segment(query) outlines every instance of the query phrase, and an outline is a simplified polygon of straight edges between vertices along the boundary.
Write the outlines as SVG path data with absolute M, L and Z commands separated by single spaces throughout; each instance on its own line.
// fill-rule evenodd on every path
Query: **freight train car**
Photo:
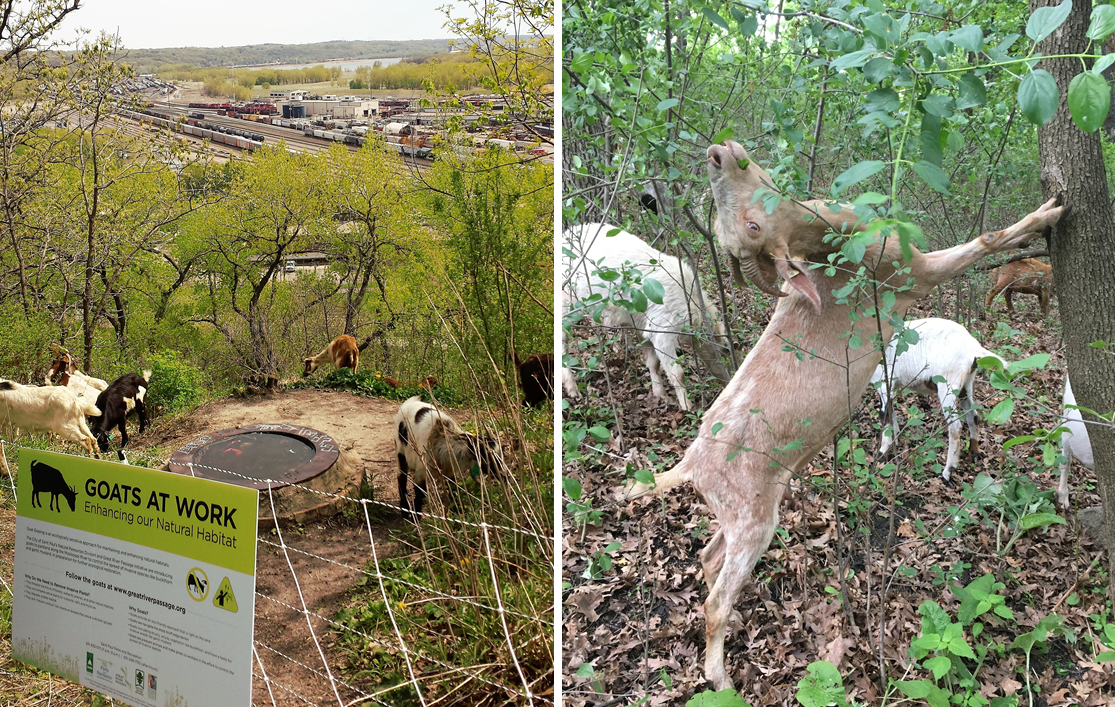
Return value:
M 228 132 L 220 132 L 210 128 L 219 127 L 211 124 L 199 125 L 196 120 L 192 119 L 183 123 L 169 115 L 150 110 L 140 113 L 124 110 L 119 112 L 126 117 L 160 127 L 206 139 L 212 142 L 236 147 L 250 152 L 262 146 L 263 135 L 251 134 L 235 129 Z M 259 140 L 251 139 L 258 136 Z

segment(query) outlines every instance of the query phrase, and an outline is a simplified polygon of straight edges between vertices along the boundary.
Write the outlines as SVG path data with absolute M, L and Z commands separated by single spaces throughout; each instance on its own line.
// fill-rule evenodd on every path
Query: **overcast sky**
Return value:
M 66 19 L 56 38 L 70 40 L 79 27 L 99 31 L 120 32 L 124 45 L 132 49 L 196 46 L 212 47 L 272 43 L 302 44 L 333 40 L 394 40 L 450 38 L 450 34 L 442 26 L 446 19 L 436 8 L 448 0 L 330 0 L 326 2 L 271 0 L 265 3 L 242 0 L 199 0 L 168 2 L 161 0 L 84 0 L 81 8 Z

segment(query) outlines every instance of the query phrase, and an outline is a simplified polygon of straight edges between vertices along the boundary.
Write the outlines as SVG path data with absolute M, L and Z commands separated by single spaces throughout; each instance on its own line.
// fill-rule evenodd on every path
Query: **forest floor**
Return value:
M 1092 474 L 1075 463 L 1070 478 L 1072 509 L 1062 514 L 1068 523 L 1030 530 L 1004 555 L 998 554 L 1011 532 L 1000 521 L 1000 506 L 977 511 L 961 493 L 982 471 L 998 481 L 1030 479 L 1050 499 L 1058 479 L 1041 464 L 1042 449 L 1025 443 L 1002 452 L 1002 442 L 1042 426 L 1051 430 L 1061 401 L 1065 365 L 1057 310 L 1043 320 L 1033 298 L 1021 298 L 1023 310 L 1007 316 L 1000 299 L 986 317 L 966 324 L 985 346 L 1012 361 L 1047 351 L 1053 359 L 1022 384 L 1029 394 L 1006 427 L 990 427 L 982 418 L 1002 396 L 978 373 L 975 397 L 981 411 L 982 454 L 971 464 L 964 454 L 951 487 L 939 477 L 946 442 L 938 400 L 906 395 L 903 406 L 918 405 L 926 424 L 902 430 L 893 536 L 887 492 L 892 479 L 854 478 L 847 464 L 841 465 L 841 500 L 833 504 L 831 445 L 792 485 L 794 501 L 782 503 L 779 531 L 735 605 L 744 623 L 730 627 L 725 647 L 728 674 L 751 705 L 796 705 L 797 686 L 812 662 L 825 659 L 839 667 L 845 690 L 858 703 L 876 705 L 902 700 L 902 694 L 880 690 L 880 624 L 884 625 L 883 660 L 891 680 L 933 679 L 910 659 L 910 646 L 922 630 L 921 604 L 933 600 L 955 618 L 961 602 L 948 587 L 992 574 L 1014 620 L 985 614 L 978 639 L 969 625 L 963 633 L 972 647 L 989 646 L 984 661 L 952 659 L 976 674 L 972 688 L 951 685 L 967 704 L 1021 705 L 1115 704 L 1115 663 L 1096 663 L 1103 625 L 1111 620 L 1103 547 L 1095 537 L 1096 514 L 1086 509 L 1100 505 Z M 598 522 L 578 525 L 564 512 L 560 570 L 563 584 L 562 690 L 566 706 L 680 705 L 708 687 L 704 680 L 705 626 L 702 603 L 708 594 L 698 556 L 718 524 L 689 483 L 666 494 L 625 502 L 619 492 L 626 478 L 641 468 L 662 472 L 681 458 L 701 422 L 697 416 L 652 396 L 637 342 L 603 350 L 583 329 L 569 340 L 568 352 L 587 344 L 608 373 L 583 374 L 590 390 L 564 416 L 623 431 L 622 440 L 599 444 L 587 436 L 579 451 L 584 458 L 563 463 L 563 474 L 582 483 L 581 503 L 601 512 Z M 1008 646 L 1051 612 L 1062 616 L 1072 635 L 1051 635 L 1033 649 L 1029 663 L 1032 703 L 1026 693 L 1026 654 Z M 877 396 L 868 392 L 853 417 L 869 471 L 878 439 Z M 765 326 L 771 306 L 746 302 L 735 310 L 754 313 L 736 327 L 750 346 Z M 950 292 L 938 293 L 911 309 L 906 319 L 940 315 L 932 307 L 955 309 Z M 886 597 L 880 597 L 884 548 L 891 545 Z M 699 404 L 705 408 L 719 389 L 714 387 Z
M 276 531 L 261 532 L 257 548 L 255 615 L 255 646 L 258 657 L 253 667 L 253 704 L 297 705 L 337 703 L 337 698 L 322 661 L 323 654 L 335 679 L 342 658 L 337 653 L 331 624 L 316 616 L 307 621 L 301 603 L 318 616 L 331 619 L 344 604 L 372 555 L 368 526 L 361 512 L 350 510 L 327 519 L 284 528 L 281 545 Z M 204 432 L 264 422 L 291 422 L 324 431 L 362 459 L 368 483 L 374 488 L 374 497 L 393 504 L 397 502 L 393 423 L 399 402 L 344 393 L 304 389 L 264 396 L 215 400 L 177 418 L 157 423 L 145 435 L 133 435 L 129 450 L 165 460 L 174 449 Z M 56 677 L 28 670 L 11 660 L 9 640 L 0 644 L 0 701 L 9 705 L 8 695 L 26 695 L 33 705 L 32 696 L 53 693 L 59 704 L 89 704 L 85 691 Z M 372 514 L 371 533 L 379 559 L 417 553 L 413 528 L 390 510 Z M 0 577 L 10 585 L 15 522 L 15 508 L 0 508 Z M 337 694 L 347 704 L 362 694 L 341 681 L 336 683 Z M 272 686 L 260 678 L 261 663 Z M 453 410 L 456 419 L 463 420 L 468 414 Z

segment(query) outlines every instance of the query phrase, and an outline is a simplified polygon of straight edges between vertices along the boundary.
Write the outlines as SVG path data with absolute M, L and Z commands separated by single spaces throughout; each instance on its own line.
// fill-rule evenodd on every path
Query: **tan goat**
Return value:
M 732 140 L 709 147 L 708 162 L 712 191 L 718 208 L 714 228 L 720 245 L 728 253 L 733 276 L 737 284 L 743 285 L 743 275 L 766 294 L 785 298 L 786 292 L 777 288 L 778 274 L 791 283 L 808 287 L 808 281 L 793 281 L 792 271 L 805 267 L 804 258 L 813 253 L 834 252 L 834 245 L 824 243 L 824 236 L 832 230 L 847 234 L 867 228 L 858 219 L 851 206 L 837 203 L 835 213 L 826 200 L 781 201 L 769 215 L 762 198 L 755 199 L 757 190 L 774 188 L 771 177 L 749 158 L 743 147 Z M 821 304 L 818 293 L 805 289 L 804 293 L 819 311 Z
M 831 442 L 834 432 L 848 420 L 849 409 L 859 401 L 881 357 L 869 343 L 858 349 L 848 348 L 848 328 L 864 327 L 858 333 L 866 343 L 876 331 L 875 319 L 864 315 L 875 302 L 870 291 L 853 292 L 846 304 L 838 304 L 832 293 L 846 284 L 850 274 L 840 269 L 831 278 L 803 261 L 792 263 L 791 283 L 762 336 L 704 418 L 699 434 L 678 465 L 655 477 L 654 486 L 636 484 L 627 491 L 629 499 L 654 491 L 661 493 L 688 480 L 694 484 L 721 526 L 700 555 L 710 592 L 705 603 L 706 647 L 705 675 L 718 691 L 733 687 L 724 665 L 724 636 L 734 602 L 774 534 L 779 519 L 779 503 L 791 475 L 802 472 L 819 451 Z M 896 238 L 869 245 L 863 261 L 879 282 L 895 284 L 895 312 L 902 316 L 910 304 L 987 256 L 1014 248 L 1057 223 L 1063 209 L 1051 200 L 1018 223 L 1001 231 L 987 233 L 968 243 L 932 253 L 913 252 L 908 274 L 897 275 L 893 263 L 903 260 Z M 708 168 L 715 185 L 723 170 L 739 170 L 732 148 L 716 145 L 709 147 Z M 771 261 L 772 252 L 787 248 L 794 254 L 793 233 L 769 232 L 755 259 Z M 750 205 L 746 199 L 722 200 L 723 191 L 714 189 L 720 224 L 740 221 L 740 210 Z M 894 330 L 885 319 L 881 322 L 883 341 L 889 341 Z M 788 342 L 807 354 L 799 358 L 783 351 Z M 853 305 L 862 317 L 856 325 L 849 318 Z M 913 289 L 897 290 L 912 277 Z M 786 261 L 778 261 L 778 270 L 787 274 Z
M 343 334 L 332 341 L 326 348 L 316 355 L 303 360 L 304 366 L 303 377 L 309 376 L 321 363 L 330 363 L 336 368 L 349 368 L 353 373 L 357 372 L 359 360 L 359 350 L 355 340 L 351 335 Z
M 1043 315 L 1048 315 L 1049 303 L 1055 293 L 1052 266 L 1032 258 L 1028 258 L 1006 264 L 992 271 L 991 275 L 995 281 L 985 301 L 985 307 L 990 307 L 993 301 L 1003 291 L 1008 312 L 1013 312 L 1012 300 L 1013 294 L 1037 294 Z

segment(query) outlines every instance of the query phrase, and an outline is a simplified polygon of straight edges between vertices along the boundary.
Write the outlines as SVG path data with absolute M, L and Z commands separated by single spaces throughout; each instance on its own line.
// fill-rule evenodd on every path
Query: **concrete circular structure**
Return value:
M 331 436 L 315 429 L 282 423 L 268 423 L 226 429 L 200 436 L 177 449 L 170 458 L 168 471 L 260 489 L 259 526 L 270 527 L 278 517 L 278 524 L 301 523 L 335 513 L 340 509 L 343 499 L 314 492 L 356 497 L 364 479 L 363 463 L 356 455 L 342 450 Z

